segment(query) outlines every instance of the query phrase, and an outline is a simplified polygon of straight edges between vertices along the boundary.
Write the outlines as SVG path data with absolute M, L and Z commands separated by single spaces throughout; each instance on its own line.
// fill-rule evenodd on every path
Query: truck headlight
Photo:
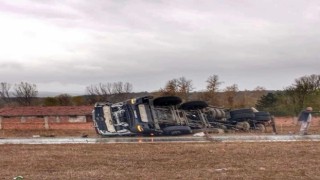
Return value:
M 141 125 L 137 125 L 137 128 L 138 132 L 143 132 L 144 130 L 142 126 Z

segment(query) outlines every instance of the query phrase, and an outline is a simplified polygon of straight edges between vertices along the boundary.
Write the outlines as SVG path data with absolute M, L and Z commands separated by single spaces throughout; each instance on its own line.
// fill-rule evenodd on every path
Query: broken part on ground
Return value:
M 256 132 L 265 132 L 267 127 L 272 127 L 273 132 L 276 133 L 274 121 L 269 112 L 260 112 L 253 108 L 238 109 L 234 110 L 229 110 L 222 108 L 210 106 L 205 101 L 191 101 L 182 103 L 182 101 L 179 97 L 173 96 L 167 96 L 155 98 L 151 96 L 145 96 L 131 99 L 121 102 L 116 103 L 98 102 L 95 105 L 92 113 L 93 117 L 94 128 L 99 135 L 106 136 L 125 136 L 144 135 L 149 136 L 172 135 L 182 135 L 189 134 L 201 131 L 208 132 L 213 131 L 217 132 L 239 131 L 243 131 L 247 132 L 253 130 Z

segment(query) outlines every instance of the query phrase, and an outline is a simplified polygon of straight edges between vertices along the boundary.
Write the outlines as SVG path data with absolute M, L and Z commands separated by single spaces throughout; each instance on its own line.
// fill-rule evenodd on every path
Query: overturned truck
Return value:
M 266 132 L 266 127 L 271 126 L 274 133 L 276 133 L 275 123 L 273 118 L 269 112 L 258 111 L 254 108 L 247 108 L 231 110 L 226 110 L 222 108 L 210 106 L 204 101 L 190 101 L 184 103 L 180 105 L 180 109 L 184 110 L 184 113 L 189 125 L 192 129 L 201 129 L 219 128 L 225 130 L 237 130 L 246 132 L 252 130 L 259 132 Z
M 177 117 L 179 112 L 176 107 L 183 101 L 179 98 L 174 96 L 166 97 L 161 97 L 153 99 L 151 96 L 145 96 L 113 104 L 104 102 L 99 102 L 95 104 L 94 109 L 92 113 L 94 126 L 97 133 L 103 136 L 119 136 L 142 135 L 179 135 L 192 133 L 191 129 L 186 122 Z
M 143 97 L 135 98 L 113 104 L 105 102 L 99 102 L 95 104 L 93 112 L 93 121 L 96 132 L 103 136 L 120 136 L 143 135 L 181 135 L 203 130 L 207 130 L 211 128 L 218 128 L 224 131 L 231 130 L 249 131 L 250 130 L 265 132 L 267 126 L 272 126 L 274 132 L 276 132 L 274 122 L 269 112 L 259 112 L 251 108 L 231 110 L 226 110 L 222 108 L 210 106 L 205 101 L 191 101 L 182 103 L 182 101 L 179 97 L 173 96 L 169 96 L 154 98 L 151 96 L 145 96 Z

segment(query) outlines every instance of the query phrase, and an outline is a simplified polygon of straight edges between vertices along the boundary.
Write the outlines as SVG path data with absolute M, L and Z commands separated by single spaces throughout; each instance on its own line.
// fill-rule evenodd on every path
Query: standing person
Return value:
M 312 119 L 312 115 L 311 113 L 313 109 L 311 108 L 313 107 L 307 107 L 305 110 L 300 113 L 298 120 L 299 121 L 301 125 L 300 130 L 300 134 L 302 135 L 306 135 L 308 134 L 308 130 L 310 126 Z

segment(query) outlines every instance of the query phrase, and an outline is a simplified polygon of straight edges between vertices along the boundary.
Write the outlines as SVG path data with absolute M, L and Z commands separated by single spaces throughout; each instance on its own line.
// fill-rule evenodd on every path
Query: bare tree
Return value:
M 105 84 L 106 92 L 108 94 L 112 94 L 113 86 L 113 84 L 109 82 Z
M 109 83 L 105 83 L 107 84 L 100 83 L 97 85 L 91 85 L 87 87 L 86 88 L 86 89 L 88 96 L 89 103 L 92 104 L 98 101 L 118 101 L 127 99 L 128 93 L 131 93 L 133 88 L 132 84 L 128 83 L 129 82 L 124 83 L 119 81 L 120 82 Z
M 131 84 L 127 82 L 125 84 L 124 82 L 124 87 L 123 88 L 125 93 L 131 93 L 133 89 L 133 88 L 132 84 Z
M 20 105 L 28 106 L 32 105 L 33 100 L 37 97 L 38 93 L 37 88 L 35 84 L 30 84 L 26 82 L 22 82 L 19 84 L 15 84 L 14 91 L 13 95 L 17 98 L 16 99 Z
M 91 85 L 86 87 L 87 94 L 89 95 L 89 101 L 92 103 L 94 103 L 98 101 L 108 101 L 108 98 L 111 93 L 110 91 L 109 84 L 104 84 L 100 83 L 96 85 Z
M 226 87 L 224 91 L 225 93 L 226 98 L 228 103 L 228 105 L 230 108 L 234 108 L 235 104 L 235 98 L 237 94 L 238 90 L 239 92 L 238 85 L 236 84 L 232 84 L 234 85 L 228 86 Z
M 224 82 L 219 81 L 219 79 L 218 75 L 213 75 L 209 76 L 209 77 L 206 82 L 207 82 L 207 91 L 212 92 L 218 92 L 216 91 L 220 88 L 218 87 Z
M 162 95 L 170 96 L 174 96 L 177 95 L 179 87 L 178 86 L 178 81 L 177 79 L 173 79 L 171 80 L 170 80 L 166 83 L 165 88 L 160 90 L 161 93 L 162 91 Z
M 97 89 L 95 85 L 91 85 L 86 87 L 86 91 L 87 95 L 86 98 L 89 104 L 93 104 L 98 101 L 99 101 L 99 97 L 100 98 L 97 94 L 96 91 L 97 93 Z
M 215 105 L 219 105 L 219 101 L 216 94 L 217 94 L 219 87 L 223 82 L 219 81 L 219 79 L 218 75 L 211 75 L 207 80 L 207 90 L 204 94 L 204 100 L 208 102 L 210 104 Z
M 117 82 L 113 83 L 112 91 L 113 93 L 113 101 L 122 101 L 128 99 L 129 95 L 129 93 L 131 93 L 133 88 L 132 84 L 128 83 L 129 82 L 124 83 L 119 81 L 120 82 Z
M 1 82 L 0 85 L 0 96 L 3 101 L 7 103 L 8 103 L 12 100 L 10 98 L 10 94 L 9 92 L 11 88 L 11 84 L 5 82 Z
M 189 96 L 191 91 L 194 89 L 192 84 L 192 80 L 188 80 L 184 77 L 180 77 L 177 82 L 178 82 L 178 86 L 179 90 L 178 91 L 181 98 L 186 101 L 189 100 Z
M 124 92 L 123 90 L 124 86 L 123 87 L 123 82 L 114 82 L 113 85 L 113 93 L 116 94 L 120 94 Z
M 191 91 L 194 89 L 192 84 L 192 80 L 188 80 L 184 77 L 180 77 L 179 79 L 175 79 L 169 80 L 166 84 L 164 89 L 160 89 L 160 91 L 162 95 L 171 96 L 178 96 L 184 100 L 186 101 L 189 100 L 189 96 Z

